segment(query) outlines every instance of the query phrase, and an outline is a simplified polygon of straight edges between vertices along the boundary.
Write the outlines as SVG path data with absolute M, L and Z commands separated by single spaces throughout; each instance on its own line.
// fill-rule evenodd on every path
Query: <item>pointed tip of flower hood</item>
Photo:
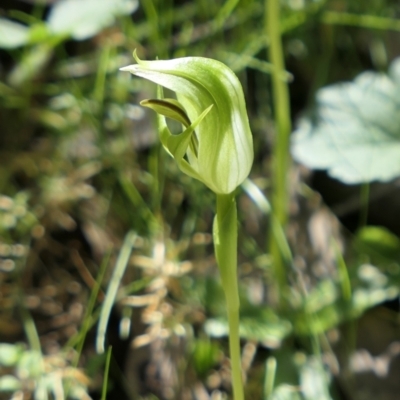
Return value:
M 136 48 L 133 52 L 133 57 L 137 63 L 137 64 L 136 64 L 129 65 L 118 69 L 121 71 L 125 71 L 129 72 L 134 73 L 135 70 L 136 72 L 137 66 L 141 61 L 137 55 L 137 51 Z

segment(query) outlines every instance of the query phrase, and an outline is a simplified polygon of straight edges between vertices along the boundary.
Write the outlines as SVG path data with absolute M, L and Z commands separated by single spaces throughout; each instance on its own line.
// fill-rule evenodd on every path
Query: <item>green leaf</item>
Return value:
M 215 364 L 217 360 L 219 352 L 219 348 L 217 344 L 213 342 L 208 338 L 200 339 L 195 340 L 194 347 L 192 356 L 194 366 L 197 372 L 201 377 L 205 377 L 209 371 Z
M 333 400 L 329 393 L 329 387 L 330 379 L 329 375 L 322 365 L 321 361 L 314 357 L 310 357 L 302 366 L 300 372 L 300 377 L 301 389 L 304 396 L 306 400 Z
M 366 310 L 373 307 L 386 301 L 393 300 L 399 296 L 399 290 L 397 286 L 390 286 L 385 288 L 377 287 L 362 288 L 358 288 L 354 290 L 353 299 L 353 307 L 355 315 L 359 315 Z
M 0 392 L 14 392 L 21 389 L 21 384 L 19 380 L 15 377 L 11 375 L 5 375 L 0 377 Z
M 300 335 L 316 335 L 321 334 L 331 328 L 340 323 L 345 316 L 345 309 L 342 304 L 336 303 L 328 305 L 322 308 L 317 312 L 310 314 L 308 312 L 298 313 L 295 320 L 295 332 Z
M 299 391 L 298 387 L 290 385 L 285 384 L 281 384 L 274 390 L 271 396 L 270 400 L 302 400 L 302 397 Z
M 43 359 L 41 353 L 37 351 L 32 350 L 28 351 L 25 351 L 22 355 L 18 363 L 17 370 L 18 375 L 23 379 L 34 378 L 42 376 L 44 372 L 44 368 Z
M 0 343 L 0 365 L 6 366 L 9 367 L 15 365 L 18 361 L 21 356 L 22 352 L 22 350 L 21 346 L 4 343 Z
M 137 0 L 63 0 L 57 2 L 52 8 L 48 20 L 49 29 L 53 34 L 62 35 L 68 35 L 77 40 L 81 40 L 89 38 L 95 35 L 104 28 L 113 24 L 116 17 L 122 15 L 129 15 L 137 8 L 138 4 Z
M 25 52 L 21 60 L 14 68 L 9 75 L 8 80 L 9 84 L 15 87 L 19 87 L 23 85 L 28 81 L 32 80 L 35 76 L 43 71 L 52 54 L 52 47 L 45 43 L 43 43 L 29 48 L 29 51 Z
M 357 233 L 357 239 L 361 245 L 371 251 L 386 257 L 396 259 L 400 258 L 400 239 L 384 227 L 374 226 L 367 226 L 360 229 Z
M 336 284 L 331 280 L 325 280 L 318 283 L 308 294 L 305 299 L 304 309 L 308 313 L 314 313 L 319 311 L 325 307 L 331 305 L 337 300 L 338 296 L 338 288 Z
M 287 321 L 279 318 L 269 309 L 254 307 L 251 309 L 242 310 L 242 314 L 240 320 L 240 337 L 250 340 L 255 340 L 263 343 L 271 347 L 277 347 L 286 336 L 291 332 L 292 328 L 291 324 Z M 228 323 L 226 319 L 222 318 L 213 318 L 207 320 L 205 326 L 206 333 L 211 337 L 222 337 L 228 335 Z
M 293 133 L 291 149 L 293 156 L 296 160 L 312 169 L 326 169 L 331 176 L 349 184 L 376 181 L 388 181 L 400 176 L 400 70 L 400 57 L 392 63 L 389 75 L 371 72 L 365 72 L 358 76 L 353 82 L 337 84 L 320 89 L 317 94 L 317 107 L 315 119 L 301 119 L 298 129 Z
M 0 48 L 13 49 L 24 45 L 28 42 L 29 36 L 29 28 L 23 25 L 4 18 L 0 18 Z

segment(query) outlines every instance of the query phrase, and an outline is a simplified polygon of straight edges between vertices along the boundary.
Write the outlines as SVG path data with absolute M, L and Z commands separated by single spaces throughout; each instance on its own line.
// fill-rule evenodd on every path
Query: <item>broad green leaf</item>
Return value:
M 326 169 L 331 176 L 338 179 L 347 184 L 376 181 L 388 181 L 400 175 L 400 58 L 393 61 L 389 75 L 371 72 L 365 72 L 358 76 L 353 82 L 337 84 L 320 89 L 317 94 L 317 107 L 314 119 L 304 119 L 300 121 L 298 128 L 293 134 L 291 150 L 294 158 L 299 162 L 313 169 Z
M 4 48 L 9 49 L 16 48 L 24 45 L 28 42 L 29 36 L 29 28 L 23 25 L 4 18 L 0 18 L 0 48 Z
M 275 389 L 271 395 L 270 400 L 302 400 L 302 397 L 298 388 L 298 387 L 290 385 L 285 384 L 281 384 Z
M 373 307 L 386 301 L 393 300 L 399 296 L 399 290 L 397 286 L 388 286 L 390 287 L 382 288 L 378 287 L 378 288 L 373 287 L 367 288 L 359 288 L 354 290 L 353 301 L 353 309 L 355 315 L 359 315 L 366 310 Z
M 389 280 L 387 276 L 381 272 L 378 268 L 372 265 L 368 264 L 363 264 L 358 268 L 357 272 L 359 279 L 370 287 L 373 288 L 378 288 L 387 286 Z
M 384 227 L 376 226 L 367 226 L 360 229 L 357 233 L 357 238 L 361 245 L 369 250 L 389 258 L 400 259 L 400 239 Z
M 27 82 L 33 79 L 37 74 L 41 73 L 50 59 L 52 54 L 52 48 L 45 43 L 43 44 L 39 44 L 30 48 L 23 56 L 20 62 L 16 64 L 14 68 L 11 72 L 8 77 L 8 82 L 11 86 L 18 87 L 22 86 Z
M 77 40 L 81 40 L 89 38 L 95 35 L 104 28 L 112 25 L 116 17 L 122 15 L 129 15 L 137 8 L 138 4 L 137 0 L 61 0 L 56 3 L 51 10 L 48 20 L 49 29 L 53 34 L 68 35 Z
M 21 389 L 22 384 L 21 383 L 15 376 L 11 375 L 4 375 L 0 377 L 0 392 L 14 392 Z
M 34 350 L 24 351 L 18 363 L 17 368 L 17 372 L 18 376 L 24 379 L 39 377 L 43 375 L 44 371 L 44 365 L 42 356 L 40 352 Z
M 246 309 L 240 319 L 240 336 L 245 339 L 258 341 L 272 347 L 277 347 L 286 336 L 291 332 L 292 328 L 291 324 L 286 320 L 278 318 L 271 310 L 263 308 L 258 308 L 254 307 L 252 310 Z M 212 337 L 222 337 L 228 335 L 228 323 L 226 319 L 222 318 L 214 318 L 212 319 L 208 319 L 205 325 L 205 330 L 208 335 Z
M 311 290 L 306 297 L 304 306 L 307 313 L 314 313 L 332 304 L 337 300 L 338 296 L 338 286 L 331 280 L 325 280 L 320 282 L 319 282 L 317 286 Z
M 330 382 L 329 375 L 322 365 L 321 361 L 314 357 L 309 357 L 300 370 L 300 378 L 301 390 L 305 399 L 308 400 L 333 400 L 329 393 L 329 384 Z
M 201 338 L 194 341 L 194 347 L 192 355 L 194 367 L 195 367 L 196 371 L 200 376 L 205 377 L 206 375 L 216 362 L 218 358 L 219 350 L 218 344 L 212 341 L 208 338 L 201 339 Z
M 333 304 L 327 305 L 317 312 L 310 314 L 307 312 L 299 312 L 297 316 L 294 324 L 296 333 L 300 335 L 316 335 L 321 334 L 328 330 L 332 328 L 339 323 L 346 317 L 345 312 L 344 306 L 337 301 Z
M 9 367 L 15 365 L 18 361 L 21 356 L 22 352 L 22 348 L 20 345 L 16 345 L 5 343 L 0 343 L 0 365 Z

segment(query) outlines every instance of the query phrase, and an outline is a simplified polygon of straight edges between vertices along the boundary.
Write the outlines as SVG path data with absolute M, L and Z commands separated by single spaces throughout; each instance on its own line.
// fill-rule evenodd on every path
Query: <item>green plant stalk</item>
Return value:
M 121 249 L 107 290 L 106 295 L 99 319 L 96 341 L 96 349 L 99 354 L 103 354 L 105 350 L 105 342 L 106 330 L 112 306 L 113 306 L 121 280 L 127 266 L 137 234 L 133 231 L 129 231 L 126 235 Z
M 291 129 L 289 98 L 288 85 L 281 77 L 285 72 L 284 63 L 284 59 L 281 40 L 280 15 L 280 4 L 279 0 L 266 0 L 265 6 L 266 10 L 265 27 L 266 33 L 269 39 L 269 59 L 274 68 L 271 75 L 272 81 L 272 90 L 274 109 L 276 124 L 276 138 L 273 150 L 272 165 L 273 182 L 272 205 L 272 209 L 279 223 L 284 228 L 288 218 L 289 199 L 287 182 L 289 166 L 289 137 Z M 286 284 L 286 277 L 285 264 L 271 224 L 270 226 L 269 245 L 269 250 L 273 261 L 275 272 L 275 278 L 277 279 L 281 296 Z
M 84 346 L 86 336 L 89 330 L 94 323 L 93 312 L 96 302 L 99 293 L 101 289 L 101 284 L 103 280 L 111 255 L 111 251 L 109 250 L 103 259 L 94 285 L 90 295 L 87 307 L 83 321 L 81 329 L 77 336 L 69 340 L 65 348 L 73 347 L 76 346 L 76 352 L 72 364 L 74 367 L 78 367 L 79 360 Z M 74 340 L 77 340 L 76 344 L 74 344 Z
M 93 93 L 93 97 L 99 104 L 102 108 L 104 102 L 105 94 L 105 85 L 108 65 L 110 58 L 111 47 L 109 43 L 108 42 L 102 49 L 99 59 L 99 66 L 97 72 L 95 84 Z
M 268 400 L 272 394 L 273 392 L 275 382 L 277 363 L 276 358 L 272 356 L 271 356 L 266 360 L 265 373 L 264 395 L 264 400 Z
M 36 328 L 35 323 L 31 315 L 24 305 L 20 303 L 20 311 L 25 332 L 30 348 L 40 354 L 42 354 L 41 344 L 40 343 L 40 339 Z M 20 298 L 22 299 L 22 293 Z
M 360 207 L 359 224 L 359 228 L 365 227 L 367 225 L 368 215 L 369 204 L 370 192 L 370 182 L 366 182 L 361 185 L 360 192 Z
M 213 231 L 215 251 L 226 301 L 229 330 L 229 343 L 231 363 L 231 371 L 233 391 L 233 396 L 235 400 L 244 400 L 244 394 L 242 378 L 239 327 L 239 299 L 237 273 L 237 213 L 235 197 L 233 193 L 226 195 L 217 194 L 217 211 L 214 223 Z
M 106 357 L 105 367 L 104 374 L 104 378 L 102 388 L 102 393 L 101 400 L 106 400 L 107 396 L 107 391 L 108 383 L 109 373 L 111 358 L 112 350 L 112 346 L 109 346 L 108 349 Z

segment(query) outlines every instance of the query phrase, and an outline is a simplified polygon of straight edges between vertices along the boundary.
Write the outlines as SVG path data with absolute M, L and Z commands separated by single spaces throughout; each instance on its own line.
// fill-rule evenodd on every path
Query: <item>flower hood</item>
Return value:
M 134 57 L 137 63 L 120 69 L 149 80 L 176 93 L 177 99 L 162 99 L 162 90 L 159 90 L 159 100 L 146 100 L 142 104 L 154 109 L 159 115 L 161 143 L 176 160 L 181 170 L 187 174 L 201 181 L 216 193 L 225 194 L 233 192 L 248 176 L 253 162 L 253 143 L 247 115 L 242 87 L 236 75 L 224 64 L 216 60 L 199 57 L 188 57 L 169 60 L 141 61 L 134 52 Z M 165 122 L 165 116 L 178 120 L 186 127 L 185 131 L 178 135 L 172 135 Z

